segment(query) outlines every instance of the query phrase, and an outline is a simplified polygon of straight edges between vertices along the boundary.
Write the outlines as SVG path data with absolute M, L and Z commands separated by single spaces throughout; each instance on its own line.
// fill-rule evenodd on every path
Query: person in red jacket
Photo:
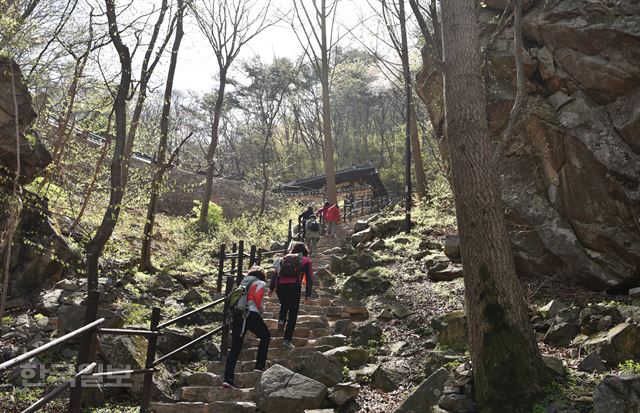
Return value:
M 324 215 L 328 226 L 328 236 L 336 239 L 336 232 L 337 226 L 340 220 L 340 210 L 337 204 L 334 204 L 327 209 Z
M 236 388 L 234 381 L 234 372 L 238 358 L 240 354 L 246 331 L 250 331 L 260 339 L 256 358 L 255 371 L 265 371 L 267 357 L 270 341 L 270 332 L 262 317 L 263 305 L 263 299 L 266 288 L 266 274 L 264 269 L 258 266 L 254 266 L 249 270 L 245 280 L 248 287 L 246 295 L 247 308 L 243 314 L 234 314 L 231 328 L 232 332 L 231 343 L 231 349 L 227 357 L 224 374 L 223 388 Z
M 292 342 L 300 304 L 301 292 L 302 283 L 305 285 L 305 292 L 304 303 L 309 305 L 309 299 L 312 293 L 313 279 L 313 272 L 312 263 L 309 257 L 309 251 L 305 243 L 293 241 L 290 246 L 288 253 L 285 257 L 276 259 L 274 263 L 274 275 L 271 279 L 269 290 L 269 297 L 275 290 L 280 302 L 280 309 L 278 319 L 278 331 L 284 333 L 283 342 L 283 347 L 289 349 L 295 348 Z M 287 262 L 290 258 L 298 260 L 300 272 L 294 271 L 293 275 L 286 272 L 289 267 Z

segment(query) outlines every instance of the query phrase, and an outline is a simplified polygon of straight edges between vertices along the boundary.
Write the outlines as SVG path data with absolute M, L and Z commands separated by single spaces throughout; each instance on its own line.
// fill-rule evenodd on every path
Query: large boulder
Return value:
M 330 259 L 330 269 L 333 273 L 338 274 L 345 274 L 349 275 L 357 272 L 360 268 L 358 263 L 356 257 L 348 255 L 344 256 L 332 255 Z
M 143 369 L 145 365 L 147 344 L 147 339 L 135 336 L 101 336 L 99 339 L 99 349 L 102 357 L 111 369 Z M 169 401 L 172 397 L 171 385 L 172 381 L 172 376 L 163 365 L 157 365 L 153 376 L 152 397 L 154 400 Z M 126 387 L 126 391 L 134 397 L 138 398 L 142 397 L 142 392 L 144 379 L 144 375 L 132 375 Z
M 593 396 L 593 413 L 636 413 L 640 411 L 640 376 L 636 375 L 628 375 L 614 376 L 610 375 L 605 377 L 601 383 L 595 388 Z
M 390 392 L 396 390 L 405 379 L 409 375 L 410 371 L 408 367 L 404 365 L 395 363 L 380 364 L 373 373 L 371 380 L 371 386 L 386 392 Z
M 51 160 L 51 156 L 44 146 L 33 136 L 26 137 L 26 133 L 37 116 L 32 105 L 32 99 L 27 86 L 23 79 L 21 71 L 15 62 L 0 55 L 0 175 L 14 177 L 17 165 L 16 130 L 16 120 L 18 124 L 20 155 L 20 182 L 24 184 L 32 182 Z M 14 97 L 13 90 L 15 90 L 15 102 Z M 17 115 L 15 110 L 17 104 Z
M 583 348 L 588 352 L 596 351 L 604 362 L 611 367 L 616 367 L 618 364 L 627 360 L 640 360 L 640 327 L 633 324 L 625 323 L 621 323 L 610 330 L 598 334 L 590 338 L 582 344 Z
M 391 286 L 391 282 L 383 277 L 384 271 L 378 267 L 375 267 L 362 272 L 359 272 L 347 278 L 347 279 L 343 285 L 341 293 L 343 297 L 350 299 L 354 298 L 358 299 L 366 297 L 385 293 Z
M 361 243 L 371 241 L 374 237 L 375 235 L 371 228 L 367 228 L 355 233 L 351 236 L 351 241 L 353 245 L 357 245 Z
M 572 341 L 580 332 L 579 314 L 577 310 L 571 309 L 563 309 L 555 317 L 551 326 L 547 332 L 544 338 L 545 343 L 560 347 L 567 347 Z
M 355 399 L 359 393 L 360 389 L 360 385 L 355 383 L 347 382 L 345 383 L 339 383 L 329 391 L 328 398 L 332 403 L 338 406 L 341 406 Z
M 396 409 L 394 413 L 420 413 L 428 410 L 433 406 L 437 405 L 448 377 L 448 372 L 445 368 L 440 368 L 432 374 L 419 385 L 400 406 Z
M 604 307 L 595 305 L 584 308 L 580 313 L 581 334 L 590 335 L 610 329 L 612 327 L 625 321 L 625 318 L 616 307 Z
M 80 260 L 78 254 L 72 250 L 62 236 L 56 223 L 49 211 L 46 199 L 27 192 L 24 197 L 24 205 L 14 237 L 14 248 L 11 261 L 10 296 L 20 296 L 36 292 L 61 280 L 68 268 L 76 267 Z
M 327 393 L 327 387 L 321 383 L 292 371 L 286 368 L 276 364 L 264 372 L 261 377 L 255 388 L 257 406 L 262 411 L 266 413 L 302 413 L 306 410 L 316 409 L 322 406 L 324 400 Z
M 307 356 L 299 358 L 293 361 L 291 368 L 294 372 L 298 373 L 315 380 L 323 384 L 328 387 L 332 387 L 341 382 L 343 377 L 342 364 L 335 359 L 319 352 L 313 352 Z
M 586 0 L 565 0 L 553 2 L 532 2 L 523 15 L 525 73 L 529 97 L 516 133 L 506 142 L 498 162 L 504 204 L 518 272 L 524 275 L 557 274 L 596 290 L 627 291 L 637 280 L 638 263 L 640 259 L 640 229 L 636 221 L 640 213 L 640 100 L 640 3 L 623 1 L 597 2 Z M 491 138 L 499 139 L 503 134 L 515 96 L 515 74 L 513 52 L 513 30 L 504 30 L 489 47 L 486 82 L 487 113 Z M 420 97 L 425 101 L 436 135 L 441 134 L 444 125 L 441 72 L 425 48 L 422 71 L 417 74 Z M 493 33 L 501 11 L 486 8 L 480 11 L 481 40 L 485 45 Z M 446 141 L 442 139 L 437 142 L 446 166 L 448 155 Z
M 58 335 L 63 335 L 73 331 L 81 327 L 85 324 L 84 322 L 86 307 L 81 305 L 72 305 L 64 304 L 60 306 L 58 313 Z M 99 308 L 97 316 L 99 318 L 103 318 L 106 320 L 100 327 L 107 328 L 121 328 L 124 323 L 123 317 L 119 313 L 103 308 Z
M 439 323 L 438 344 L 457 351 L 465 351 L 469 345 L 468 329 L 467 316 L 461 311 L 455 311 L 445 315 Z
M 36 116 L 32 103 L 32 99 L 20 70 L 15 62 L 0 55 L 0 251 L 4 251 L 8 232 L 15 230 L 13 237 L 14 247 L 10 264 L 10 274 L 9 297 L 20 297 L 39 290 L 61 279 L 65 267 L 73 267 L 78 261 L 77 255 L 73 253 L 62 237 L 48 209 L 46 200 L 24 190 L 21 186 L 32 182 L 51 161 L 51 156 L 36 134 L 29 129 Z M 20 174 L 18 181 L 20 187 L 17 195 L 13 195 L 13 182 L 16 174 L 19 154 Z M 18 214 L 17 227 L 9 228 L 9 216 Z M 18 141 L 16 146 L 16 132 Z
M 355 330 L 351 332 L 351 341 L 354 346 L 364 347 L 368 347 L 372 341 L 374 342 L 378 342 L 381 340 L 383 332 L 379 324 L 375 321 L 371 321 L 361 325 L 355 328 Z
M 342 363 L 351 369 L 357 368 L 363 365 L 368 361 L 370 356 L 367 350 L 359 348 L 355 348 L 347 346 L 342 346 L 324 352 L 324 355 Z

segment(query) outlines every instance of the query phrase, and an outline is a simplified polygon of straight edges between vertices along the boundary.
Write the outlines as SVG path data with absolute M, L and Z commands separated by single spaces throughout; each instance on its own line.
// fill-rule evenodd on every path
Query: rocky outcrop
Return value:
M 20 153 L 20 182 L 24 184 L 31 182 L 46 165 L 51 161 L 51 157 L 45 147 L 34 138 L 26 134 L 36 115 L 32 105 L 32 99 L 27 87 L 23 80 L 20 69 L 16 63 L 4 57 L 0 57 L 0 176 L 14 178 L 16 169 L 18 148 Z M 16 144 L 16 131 L 19 135 L 19 145 Z
M 576 282 L 598 290 L 621 289 L 640 284 L 640 4 L 636 2 L 566 0 L 560 2 L 530 1 L 523 18 L 525 72 L 527 79 L 528 100 L 515 134 L 506 144 L 498 165 L 502 183 L 502 191 L 518 270 L 521 274 L 532 276 L 561 274 Z M 513 54 L 513 30 L 509 26 L 489 48 L 486 79 L 489 128 L 492 139 L 499 140 L 507 122 L 515 95 L 515 72 Z M 436 131 L 442 129 L 441 77 L 434 68 L 430 56 L 423 57 L 423 70 L 418 76 L 420 96 L 426 101 Z M 486 44 L 494 31 L 502 2 L 489 2 L 480 14 L 482 41 Z M 447 149 L 444 141 L 439 146 L 446 157 Z
M 36 116 L 32 104 L 32 99 L 18 66 L 12 61 L 0 56 L 0 249 L 4 250 L 4 246 L 7 236 L 10 211 L 20 210 L 19 220 L 13 234 L 14 246 L 11 259 L 9 296 L 22 296 L 61 279 L 65 267 L 76 262 L 77 258 L 62 237 L 48 209 L 46 200 L 26 191 L 21 186 L 32 182 L 51 161 L 51 156 L 35 134 L 30 132 L 29 128 Z M 13 183 L 16 175 L 18 155 L 20 162 L 19 189 L 18 194 L 13 195 Z

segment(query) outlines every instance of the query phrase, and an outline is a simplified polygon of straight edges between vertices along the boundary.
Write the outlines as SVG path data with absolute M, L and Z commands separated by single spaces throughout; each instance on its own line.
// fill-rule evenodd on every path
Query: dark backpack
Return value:
M 310 222 L 308 226 L 308 230 L 314 232 L 319 232 L 320 230 L 320 226 L 318 222 L 314 221 L 315 222 Z
M 279 277 L 286 278 L 299 278 L 303 270 L 302 258 L 300 254 L 286 254 L 282 259 L 280 263 Z

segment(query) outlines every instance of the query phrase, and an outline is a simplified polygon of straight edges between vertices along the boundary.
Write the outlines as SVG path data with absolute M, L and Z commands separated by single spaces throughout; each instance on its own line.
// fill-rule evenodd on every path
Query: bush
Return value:
M 212 229 L 217 228 L 224 218 L 223 214 L 223 210 L 220 206 L 215 203 L 210 201 L 207 213 L 207 219 L 208 227 Z M 197 219 L 200 215 L 201 208 L 202 202 L 196 200 L 193 208 L 193 212 Z

